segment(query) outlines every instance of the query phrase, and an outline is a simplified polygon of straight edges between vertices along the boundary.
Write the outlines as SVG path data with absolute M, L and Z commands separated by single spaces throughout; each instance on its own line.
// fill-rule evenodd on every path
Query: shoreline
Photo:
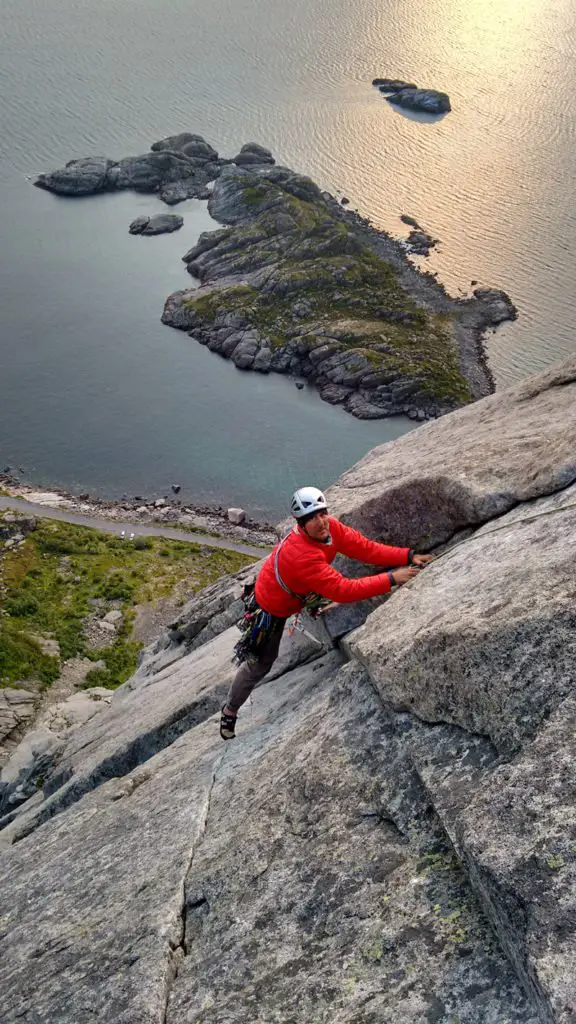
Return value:
M 463 374 L 473 390 L 474 401 L 496 391 L 494 376 L 490 367 L 484 341 L 486 331 L 499 325 L 487 314 L 486 304 L 473 295 L 465 297 L 455 297 L 450 294 L 435 272 L 422 269 L 413 263 L 402 239 L 373 224 L 369 217 L 364 217 L 360 212 L 341 205 L 337 197 L 325 192 L 326 197 L 334 215 L 344 222 L 350 223 L 362 236 L 368 246 L 393 265 L 408 293 L 424 306 L 436 312 L 451 313 L 457 317 L 456 328 Z M 506 322 L 517 318 L 517 310 L 510 304 L 515 313 L 499 322 Z M 497 289 L 486 288 L 494 296 L 506 294 Z
M 184 503 L 175 498 L 147 499 L 140 497 L 124 498 L 117 500 L 105 499 L 87 492 L 77 495 L 60 488 L 44 488 L 22 483 L 12 474 L 0 474 L 0 495 L 15 499 L 22 499 L 32 504 L 40 505 L 49 509 L 68 511 L 79 515 L 123 523 L 129 517 L 136 524 L 179 528 L 188 532 L 192 543 L 196 533 L 203 533 L 240 543 L 268 546 L 277 542 L 277 535 L 272 524 L 254 520 L 247 516 L 243 525 L 235 526 L 228 520 L 226 511 L 222 506 L 193 505 L 188 502 Z

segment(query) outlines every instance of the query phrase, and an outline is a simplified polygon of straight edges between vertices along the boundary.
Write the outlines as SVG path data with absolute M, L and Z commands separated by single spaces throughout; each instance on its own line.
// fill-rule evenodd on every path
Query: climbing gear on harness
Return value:
M 222 708 L 220 723 L 220 735 L 223 740 L 229 740 L 235 738 L 235 734 L 236 716 L 225 714 L 225 710 L 226 704 Z
M 234 648 L 233 663 L 240 664 L 248 660 L 256 660 L 266 642 L 274 631 L 284 620 L 264 611 L 258 604 L 253 592 L 244 600 L 245 608 L 244 614 L 237 624 L 242 634 Z
M 310 515 L 316 511 L 327 511 L 327 502 L 322 492 L 317 487 L 304 487 L 297 490 L 294 494 L 292 499 L 291 508 L 292 515 L 297 519 Z

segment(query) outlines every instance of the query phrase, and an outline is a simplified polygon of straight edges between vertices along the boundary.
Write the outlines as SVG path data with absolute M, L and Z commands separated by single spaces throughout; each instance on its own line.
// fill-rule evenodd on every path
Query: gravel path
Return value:
M 132 523 L 128 521 L 111 520 L 83 515 L 70 511 L 32 503 L 22 499 L 0 497 L 0 509 L 11 509 L 38 516 L 89 527 L 113 534 L 132 533 L 136 536 L 160 536 L 175 540 L 181 540 L 206 546 L 228 550 L 261 558 L 267 554 L 270 548 L 252 546 L 234 542 L 225 538 L 220 538 L 201 533 L 143 523 Z

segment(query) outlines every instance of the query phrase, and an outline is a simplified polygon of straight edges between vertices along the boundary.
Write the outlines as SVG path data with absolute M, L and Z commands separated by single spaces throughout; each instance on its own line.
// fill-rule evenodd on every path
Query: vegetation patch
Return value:
M 321 335 L 321 341 L 337 332 L 339 341 L 352 351 L 361 353 L 380 371 L 416 380 L 419 393 L 442 403 L 461 405 L 471 400 L 469 385 L 461 372 L 452 316 L 428 311 L 417 305 L 399 281 L 393 265 L 374 253 L 321 202 L 300 200 L 277 184 L 261 182 L 241 188 L 240 197 L 248 211 L 248 219 L 234 226 L 211 254 L 221 253 L 227 283 L 220 286 L 213 282 L 184 299 L 185 308 L 196 316 L 195 325 L 210 334 L 230 311 L 241 315 L 247 327 L 254 327 L 274 351 L 282 350 L 294 335 L 294 328 L 304 328 L 299 334 Z M 230 284 L 230 276 L 253 276 L 256 271 L 258 283 Z M 338 324 L 345 319 L 347 328 L 343 335 Z
M 76 656 L 86 656 L 105 663 L 106 667 L 92 670 L 88 684 L 114 687 L 125 681 L 135 669 L 140 645 L 131 639 L 133 607 L 171 594 L 177 585 L 185 581 L 187 592 L 198 591 L 225 574 L 237 571 L 252 560 L 248 557 L 231 551 L 205 547 L 195 543 L 154 537 L 130 541 L 89 528 L 43 519 L 17 548 L 0 550 L 0 566 L 4 588 L 0 594 L 0 687 L 31 680 L 46 687 L 59 675 L 61 661 Z M 122 609 L 124 621 L 108 647 L 91 650 L 84 633 L 85 620 L 95 616 L 102 618 L 111 607 Z M 59 643 L 60 658 L 42 652 L 42 637 L 50 637 Z

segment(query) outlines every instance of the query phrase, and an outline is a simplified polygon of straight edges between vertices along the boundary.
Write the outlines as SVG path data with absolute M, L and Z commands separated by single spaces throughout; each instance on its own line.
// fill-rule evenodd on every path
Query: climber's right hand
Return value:
M 396 586 L 401 586 L 408 582 L 411 579 L 418 575 L 421 570 L 415 566 L 405 566 L 392 571 L 391 575 Z

